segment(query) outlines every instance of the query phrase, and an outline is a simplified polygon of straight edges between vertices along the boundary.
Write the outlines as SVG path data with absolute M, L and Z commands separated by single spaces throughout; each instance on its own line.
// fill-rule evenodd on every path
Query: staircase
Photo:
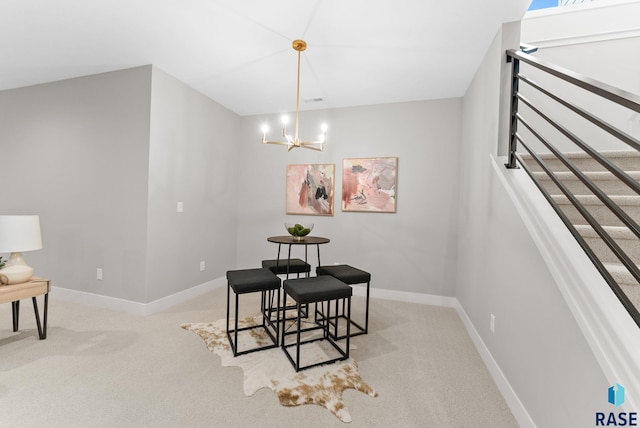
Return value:
M 549 192 L 551 196 L 595 253 L 635 307 L 640 310 L 640 285 L 568 199 L 529 155 L 521 156 L 534 175 Z M 608 208 L 552 154 L 540 154 L 546 164 L 569 189 L 606 231 L 627 254 L 636 265 L 640 266 L 640 239 L 626 227 L 612 211 Z M 580 169 L 624 211 L 636 222 L 640 224 L 640 196 L 585 153 L 565 153 L 571 163 Z M 634 179 L 640 181 L 640 153 L 636 151 L 609 151 L 600 153 L 626 172 Z

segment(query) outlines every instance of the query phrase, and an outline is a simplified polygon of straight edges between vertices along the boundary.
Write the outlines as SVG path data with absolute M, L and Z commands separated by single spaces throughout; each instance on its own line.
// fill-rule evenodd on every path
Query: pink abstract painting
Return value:
M 342 190 L 342 211 L 378 212 L 395 213 L 396 207 L 397 169 L 398 161 L 397 157 L 379 158 L 343 159 Z
M 333 215 L 334 209 L 334 186 L 335 164 L 299 164 L 299 165 L 287 165 L 286 190 L 286 214 Z

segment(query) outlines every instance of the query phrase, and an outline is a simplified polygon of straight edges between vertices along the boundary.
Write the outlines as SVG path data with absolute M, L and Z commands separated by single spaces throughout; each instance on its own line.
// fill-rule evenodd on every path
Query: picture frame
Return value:
M 397 200 L 396 196 L 397 184 L 398 157 L 374 157 L 372 158 L 351 158 L 343 159 L 342 178 L 342 211 L 349 212 L 366 212 L 395 213 L 397 209 Z
M 291 165 L 287 165 L 286 182 L 286 214 L 305 215 L 333 216 L 334 212 L 335 186 L 335 164 L 295 164 Z

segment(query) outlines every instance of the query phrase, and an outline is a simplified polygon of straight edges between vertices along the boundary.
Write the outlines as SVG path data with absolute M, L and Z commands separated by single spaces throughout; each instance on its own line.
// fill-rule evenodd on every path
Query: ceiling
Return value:
M 0 0 L 0 90 L 14 88 L 149 64 L 154 65 L 240 115 L 288 112 L 295 110 L 297 54 L 290 45 L 294 39 L 304 39 L 309 47 L 302 53 L 300 110 L 321 109 L 463 96 L 501 23 L 522 20 L 530 0 L 162 0 Z

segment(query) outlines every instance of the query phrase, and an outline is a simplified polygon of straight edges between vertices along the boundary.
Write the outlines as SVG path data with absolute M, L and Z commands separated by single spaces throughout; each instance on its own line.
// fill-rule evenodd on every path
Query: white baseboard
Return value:
M 150 315 L 164 310 L 226 285 L 226 280 L 224 276 L 148 303 L 143 303 L 117 298 L 57 287 L 53 286 L 51 294 L 55 298 L 99 307 L 116 311 L 138 315 Z M 374 298 L 447 307 L 456 307 L 457 299 L 451 297 L 373 288 L 370 289 L 370 296 Z M 353 294 L 357 296 L 366 296 L 366 285 L 353 285 Z
M 221 277 L 162 298 L 148 303 L 142 303 L 106 296 L 52 286 L 51 296 L 62 300 L 75 302 L 99 307 L 112 310 L 141 316 L 150 315 L 164 310 L 199 296 L 222 286 L 226 285 L 226 279 Z
M 518 397 L 495 360 L 481 338 L 470 319 L 456 298 L 456 303 L 455 308 L 475 346 L 488 369 L 490 374 L 504 398 L 520 427 L 526 428 L 527 427 L 535 428 L 536 426 L 526 409 Z
M 370 287 L 370 297 L 375 298 L 412 303 L 446 307 L 455 307 L 457 303 L 457 299 L 453 297 L 433 295 L 419 293 L 390 290 Z M 366 296 L 366 285 L 352 285 L 354 295 L 359 296 Z

